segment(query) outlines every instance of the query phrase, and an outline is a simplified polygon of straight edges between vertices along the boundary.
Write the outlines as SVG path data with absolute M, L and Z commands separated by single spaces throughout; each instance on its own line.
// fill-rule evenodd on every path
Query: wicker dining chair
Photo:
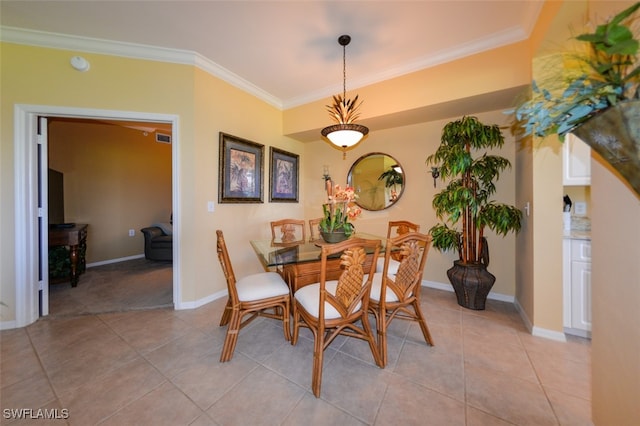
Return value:
M 284 219 L 270 222 L 272 237 L 272 242 L 276 244 L 297 244 L 306 242 L 306 224 L 304 220 L 292 219 Z
M 314 337 L 314 352 L 312 374 L 312 389 L 315 396 L 320 397 L 324 351 L 339 334 L 368 341 L 375 363 L 382 367 L 382 361 L 378 353 L 375 340 L 368 318 L 368 301 L 376 262 L 380 249 L 380 241 L 354 238 L 339 243 L 323 245 L 321 251 L 321 259 L 320 282 L 304 286 L 295 292 L 293 303 L 293 333 L 291 343 L 296 345 L 300 326 L 309 327 Z M 331 256 L 341 253 L 340 264 L 343 270 L 338 280 L 327 280 L 328 262 L 336 262 L 335 258 Z M 373 261 L 367 271 L 364 267 L 366 257 L 373 255 Z M 366 250 L 374 253 L 367 256 Z
M 308 220 L 309 224 L 310 236 L 309 241 L 313 242 L 314 241 L 321 239 L 320 230 L 319 226 L 321 221 L 322 221 L 322 218 L 316 218 Z
M 426 343 L 433 347 L 434 343 L 420 306 L 420 298 L 422 277 L 428 253 L 432 243 L 432 236 L 415 232 L 410 232 L 387 240 L 385 250 L 383 271 L 375 273 L 373 280 L 368 308 L 376 317 L 378 350 L 384 366 L 387 362 L 387 330 L 393 319 L 400 319 L 418 322 Z M 392 260 L 393 250 L 401 256 L 396 274 L 389 274 L 389 267 Z
M 420 225 L 408 221 L 403 220 L 399 221 L 388 221 L 387 239 L 396 237 L 411 232 L 419 232 L 420 228 Z M 399 265 L 399 258 L 398 254 L 394 252 L 392 255 L 389 270 L 391 274 L 395 274 Z M 384 261 L 384 257 L 379 257 L 376 272 L 382 272 Z
M 232 358 L 238 338 L 239 331 L 256 318 L 260 316 L 282 320 L 285 338 L 287 341 L 291 340 L 289 319 L 290 315 L 290 293 L 289 288 L 279 273 L 273 272 L 261 272 L 236 279 L 230 259 L 222 231 L 217 229 L 217 253 L 227 283 L 228 293 L 228 299 L 219 326 L 228 326 L 222 351 L 219 362 L 226 362 Z M 251 316 L 243 320 L 249 313 Z

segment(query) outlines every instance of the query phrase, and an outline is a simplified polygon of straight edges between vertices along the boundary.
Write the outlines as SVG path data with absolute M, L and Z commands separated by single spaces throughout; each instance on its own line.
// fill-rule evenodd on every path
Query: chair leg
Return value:
M 220 362 L 227 362 L 232 358 L 238 338 L 238 334 L 240 330 L 240 326 L 242 317 L 240 311 L 236 310 L 233 310 L 226 334 L 220 359 Z
M 231 303 L 230 299 L 228 299 L 223 312 L 220 322 L 219 326 L 224 326 L 228 324 L 231 317 L 232 311 Z
M 287 341 L 291 341 L 290 320 L 290 305 L 289 301 L 286 301 L 280 309 L 282 310 L 282 317 L 283 327 L 285 338 Z
M 292 326 L 293 330 L 291 339 L 291 343 L 292 345 L 296 345 L 299 335 L 299 322 L 298 313 L 296 307 L 295 301 L 293 301 L 292 304 L 292 312 L 293 322 Z
M 324 332 L 320 332 L 319 330 L 312 329 L 314 333 L 314 356 L 313 360 L 312 383 L 312 388 L 314 395 L 318 398 L 320 397 L 322 376 L 323 362 Z
M 423 314 L 419 305 L 419 300 L 415 299 L 412 304 L 416 314 L 423 335 L 427 344 L 434 346 L 434 343 L 425 319 Z
M 368 319 L 367 312 L 363 312 L 361 320 L 362 325 L 364 330 L 375 362 L 380 368 L 384 368 L 385 364 L 382 360 L 377 347 L 370 324 Z
M 387 338 L 386 334 L 387 332 L 386 313 L 381 310 L 378 310 L 375 315 L 376 319 L 376 324 L 378 339 L 377 338 L 378 345 L 378 349 L 379 353 L 382 363 L 382 367 L 385 367 L 387 364 Z

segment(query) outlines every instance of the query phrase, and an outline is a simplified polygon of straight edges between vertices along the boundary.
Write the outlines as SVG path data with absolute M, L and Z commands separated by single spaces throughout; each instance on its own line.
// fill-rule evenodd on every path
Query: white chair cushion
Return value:
M 383 275 L 382 272 L 375 273 L 373 278 L 371 291 L 370 294 L 370 299 L 378 303 L 380 299 L 380 294 L 382 283 L 382 279 Z M 391 290 L 387 289 L 385 296 L 385 302 L 397 302 L 398 298 L 396 294 Z
M 301 288 L 295 293 L 294 297 L 307 312 L 316 318 L 319 316 L 319 311 L 320 283 L 315 283 Z M 335 319 L 341 317 L 338 311 L 329 303 L 325 301 L 325 319 Z M 329 294 L 335 295 L 338 282 L 337 280 L 325 281 L 325 288 Z M 358 303 L 356 310 L 360 309 L 361 303 Z
M 285 282 L 279 274 L 275 272 L 263 272 L 246 276 L 240 279 L 236 283 L 236 287 L 238 295 L 240 301 L 246 302 L 269 298 L 289 294 L 289 288 Z
M 399 267 L 400 266 L 400 262 L 394 259 L 390 259 L 389 261 L 388 274 L 391 275 L 396 275 Z M 377 260 L 376 268 L 376 272 L 383 272 L 385 258 L 380 256 Z

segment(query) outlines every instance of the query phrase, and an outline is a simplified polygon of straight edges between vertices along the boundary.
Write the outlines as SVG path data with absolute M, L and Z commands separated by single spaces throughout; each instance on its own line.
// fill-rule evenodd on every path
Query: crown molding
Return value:
M 53 33 L 12 27 L 0 26 L 0 41 L 11 43 L 65 50 L 84 52 L 171 63 L 195 66 L 212 75 L 244 91 L 281 110 L 284 104 L 281 100 L 196 52 L 123 42 Z

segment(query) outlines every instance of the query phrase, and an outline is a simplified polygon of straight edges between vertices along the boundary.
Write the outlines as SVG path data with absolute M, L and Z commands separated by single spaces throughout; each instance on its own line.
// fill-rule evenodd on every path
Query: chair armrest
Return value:
M 145 236 L 145 238 L 153 239 L 153 238 L 164 235 L 162 231 L 159 227 L 148 227 L 141 229 L 141 231 Z

